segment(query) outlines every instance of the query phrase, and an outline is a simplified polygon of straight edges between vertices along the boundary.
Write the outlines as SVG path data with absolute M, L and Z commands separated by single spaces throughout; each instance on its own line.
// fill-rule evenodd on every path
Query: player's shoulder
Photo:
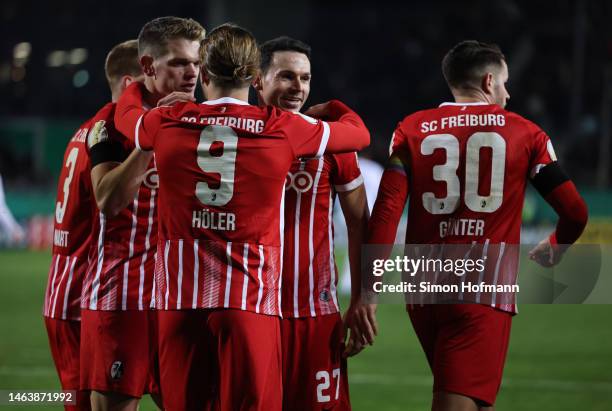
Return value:
M 110 102 L 102 107 L 91 119 L 94 123 L 98 121 L 104 121 L 108 123 L 114 122 L 114 116 L 116 105 L 116 103 Z
M 542 130 L 540 127 L 532 121 L 528 119 L 517 113 L 504 109 L 500 107 L 501 112 L 505 115 L 506 123 L 511 126 L 521 127 L 532 133 L 536 133 Z
M 441 112 L 439 107 L 434 107 L 436 108 L 431 108 L 419 110 L 409 114 L 399 121 L 397 126 L 397 130 L 400 130 L 407 135 L 411 135 L 413 131 L 419 130 L 421 123 L 425 121 L 429 121 L 440 116 Z
M 111 140 L 118 140 L 122 141 L 126 138 L 116 130 L 114 120 L 114 116 L 116 107 L 116 103 L 110 102 L 105 105 L 92 117 L 87 138 L 87 147 L 90 148 L 99 143 Z

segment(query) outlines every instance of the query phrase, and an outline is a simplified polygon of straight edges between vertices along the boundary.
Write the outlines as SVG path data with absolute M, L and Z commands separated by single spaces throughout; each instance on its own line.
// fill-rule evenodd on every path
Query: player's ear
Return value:
M 491 94 L 493 93 L 494 85 L 494 77 L 493 73 L 489 72 L 487 72 L 483 77 L 481 86 L 483 90 L 486 94 Z
M 262 92 L 263 88 L 262 83 L 262 74 L 260 71 L 255 77 L 252 83 L 253 88 L 258 92 Z
M 149 55 L 143 55 L 140 59 L 140 63 L 142 70 L 145 75 L 146 76 L 151 77 L 155 77 L 155 69 L 153 65 L 153 57 Z
M 202 64 L 200 67 L 200 81 L 202 86 L 207 85 L 210 83 L 210 78 L 207 71 L 205 66 Z
M 138 81 L 137 79 L 129 75 L 124 75 L 121 80 L 121 84 L 123 89 L 127 88 L 130 84 L 136 81 Z

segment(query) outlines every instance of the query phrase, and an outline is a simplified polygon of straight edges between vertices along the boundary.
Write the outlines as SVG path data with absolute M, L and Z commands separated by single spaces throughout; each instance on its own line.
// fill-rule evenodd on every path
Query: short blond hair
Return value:
M 248 84 L 258 74 L 261 56 L 255 37 L 247 30 L 235 24 L 227 23 L 212 30 L 202 44 L 200 51 L 200 57 L 203 68 L 214 83 L 219 86 L 226 87 L 240 87 Z
M 142 28 L 138 37 L 138 47 L 139 57 L 148 54 L 155 58 L 162 56 L 167 52 L 168 41 L 176 39 L 183 39 L 200 42 L 205 38 L 205 29 L 197 22 L 190 18 L 183 18 L 171 16 L 167 16 L 154 19 L 146 23 Z
M 140 76 L 142 72 L 139 62 L 138 53 L 138 41 L 134 39 L 123 42 L 113 47 L 106 57 L 105 66 L 105 72 L 107 80 L 111 89 L 114 89 L 121 81 L 122 77 L 128 75 L 134 77 Z

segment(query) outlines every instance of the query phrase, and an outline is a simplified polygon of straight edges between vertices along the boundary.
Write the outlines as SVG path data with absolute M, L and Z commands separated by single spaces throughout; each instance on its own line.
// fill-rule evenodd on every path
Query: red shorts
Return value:
M 327 410 L 342 411 L 351 409 L 348 384 L 346 359 L 341 356 L 344 350 L 343 333 L 343 326 L 341 317 L 339 313 L 311 318 L 290 318 L 281 320 L 281 336 L 283 379 L 283 409 L 287 411 L 310 410 Z
M 165 411 L 219 410 L 223 411 L 242 410 L 281 411 L 282 402 L 282 386 L 281 382 L 279 321 L 277 317 L 232 309 L 200 310 L 158 311 L 159 329 L 160 369 L 163 403 Z
M 509 341 L 512 315 L 485 305 L 473 304 L 437 304 L 439 305 L 412 306 L 408 311 L 414 328 L 426 355 L 434 377 L 433 392 L 445 391 L 459 394 L 472 398 L 480 405 L 493 405 L 501 384 L 503 369 Z
M 76 400 L 77 406 L 65 406 L 65 410 L 82 411 L 91 409 L 88 392 L 79 391 L 79 368 L 81 321 L 53 319 L 46 316 L 44 319 L 52 355 L 60 379 L 61 385 L 63 390 L 77 390 Z
M 155 311 L 96 311 L 83 309 L 82 313 L 81 364 L 81 388 L 101 392 L 113 392 L 139 398 L 145 393 L 159 393 L 158 374 L 157 339 L 157 320 Z

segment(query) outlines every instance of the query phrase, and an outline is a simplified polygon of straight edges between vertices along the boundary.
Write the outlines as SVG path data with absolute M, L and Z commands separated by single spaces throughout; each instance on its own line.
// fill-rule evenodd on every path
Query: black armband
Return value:
M 535 176 L 531 180 L 532 184 L 542 197 L 545 197 L 557 187 L 569 180 L 569 178 L 562 169 L 557 161 L 550 163 L 539 170 Z
M 123 162 L 127 156 L 121 144 L 116 141 L 110 141 L 106 140 L 98 143 L 92 146 L 89 151 L 91 164 L 92 168 L 99 164 L 107 162 Z

